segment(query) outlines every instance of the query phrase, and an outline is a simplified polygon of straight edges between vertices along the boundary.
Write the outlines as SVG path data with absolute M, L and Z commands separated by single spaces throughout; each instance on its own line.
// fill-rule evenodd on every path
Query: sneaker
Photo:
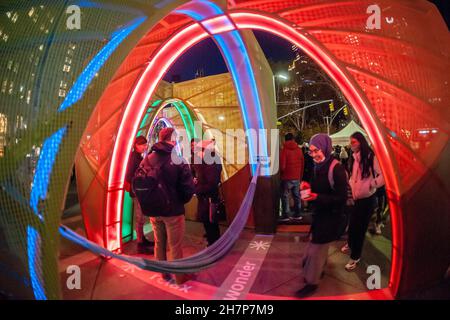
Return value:
M 357 265 L 360 261 L 360 259 L 355 260 L 351 259 L 350 259 L 348 263 L 345 265 L 345 269 L 348 271 L 350 271 L 354 270 L 357 266 Z
M 341 248 L 341 252 L 345 254 L 349 254 L 350 253 L 350 249 L 348 243 L 347 243 Z
M 279 216 L 278 222 L 289 222 L 290 220 L 291 219 L 287 216 L 281 216 L 280 218 Z
M 296 297 L 300 298 L 304 298 L 309 296 L 313 294 L 317 291 L 318 285 L 306 284 L 302 289 L 298 290 L 295 294 Z
M 376 224 L 375 227 L 375 233 L 376 235 L 380 235 L 382 234 L 381 227 L 382 225 L 380 224 Z
M 291 218 L 294 222 L 299 222 L 304 219 L 303 218 L 302 216 L 301 216 L 295 216 Z

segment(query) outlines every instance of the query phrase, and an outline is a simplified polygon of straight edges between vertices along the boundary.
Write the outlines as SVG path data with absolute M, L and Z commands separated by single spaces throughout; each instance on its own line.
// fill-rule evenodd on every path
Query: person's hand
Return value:
M 132 191 L 131 190 L 131 186 L 129 182 L 125 181 L 124 184 L 124 190 L 128 192 Z
M 310 193 L 309 197 L 303 200 L 306 201 L 313 201 L 317 199 L 318 195 L 317 193 Z
M 311 187 L 309 183 L 305 181 L 301 181 L 300 187 L 300 191 L 301 190 L 311 189 Z

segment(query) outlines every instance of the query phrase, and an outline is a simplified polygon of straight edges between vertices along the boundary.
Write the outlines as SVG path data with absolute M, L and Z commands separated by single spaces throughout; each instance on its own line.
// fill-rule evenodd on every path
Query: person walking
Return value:
M 208 244 L 209 247 L 220 238 L 220 230 L 218 222 L 209 211 L 219 203 L 219 186 L 221 179 L 222 166 L 217 156 L 214 151 L 214 142 L 210 140 L 205 140 L 198 143 L 196 149 L 200 150 L 197 154 L 198 159 L 201 159 L 201 163 L 194 163 L 193 168 L 195 176 L 195 192 L 198 200 L 197 215 L 203 223 Z
M 292 133 L 285 134 L 285 142 L 281 151 L 280 156 L 281 185 L 282 187 L 282 219 L 286 220 L 286 219 L 291 218 L 295 221 L 299 221 L 302 219 L 301 214 L 301 202 L 299 193 L 300 182 L 302 178 L 304 169 L 304 157 L 301 149 L 294 140 L 294 137 Z M 292 195 L 294 202 L 294 213 L 291 214 L 290 209 L 289 196 Z
M 355 204 L 351 213 L 350 218 L 348 232 L 348 243 L 340 250 L 345 253 L 350 253 L 350 259 L 345 266 L 346 271 L 351 271 L 355 269 L 360 261 L 366 233 L 376 205 L 376 190 L 385 184 L 383 176 L 377 159 L 373 151 L 370 147 L 365 137 L 360 132 L 356 132 L 350 136 L 351 149 L 353 154 L 350 160 L 349 167 L 351 171 L 349 182 L 352 192 L 352 196 Z
M 339 238 L 347 195 L 348 182 L 346 172 L 343 166 L 332 156 L 332 142 L 330 137 L 325 134 L 317 134 L 311 138 L 309 149 L 309 153 L 312 157 L 314 162 L 314 172 L 312 178 L 311 184 L 305 181 L 301 183 L 302 194 L 302 198 L 306 201 L 314 203 L 311 228 L 310 232 L 311 236 L 302 260 L 304 281 L 303 287 L 295 294 L 299 297 L 305 297 L 314 293 L 317 289 L 325 267 L 328 255 L 328 250 L 331 243 Z
M 152 170 L 158 170 L 158 186 L 164 189 L 164 193 L 167 197 L 170 204 L 170 211 L 157 216 L 152 216 L 149 218 L 153 228 L 155 239 L 155 256 L 157 260 L 167 260 L 167 250 L 169 254 L 170 261 L 183 258 L 182 245 L 185 229 L 185 211 L 184 204 L 190 201 L 194 193 L 194 186 L 192 174 L 188 164 L 174 149 L 176 142 L 173 136 L 174 132 L 174 128 L 163 128 L 159 134 L 159 142 L 154 145 L 151 149 L 151 153 L 142 161 L 141 166 L 146 173 Z M 184 274 L 176 274 L 175 278 L 177 285 L 189 280 L 189 276 Z M 164 280 L 169 280 L 173 277 L 169 274 L 163 274 Z
M 149 241 L 145 236 L 144 231 L 144 226 L 146 221 L 146 217 L 142 213 L 142 211 L 138 201 L 134 193 L 131 189 L 131 183 L 136 171 L 140 164 L 143 159 L 143 154 L 147 147 L 147 139 L 142 136 L 138 136 L 135 140 L 133 150 L 130 155 L 129 158 L 125 180 L 125 190 L 128 191 L 133 202 L 134 216 L 134 221 L 137 237 L 137 249 L 138 253 L 148 253 L 153 254 L 154 241 Z

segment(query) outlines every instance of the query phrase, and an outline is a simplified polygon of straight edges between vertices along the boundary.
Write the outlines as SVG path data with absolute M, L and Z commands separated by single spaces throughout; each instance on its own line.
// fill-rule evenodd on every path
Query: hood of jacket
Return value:
M 159 142 L 153 145 L 151 149 L 152 152 L 170 154 L 172 151 L 174 147 L 174 145 L 168 142 L 164 141 L 160 142 Z

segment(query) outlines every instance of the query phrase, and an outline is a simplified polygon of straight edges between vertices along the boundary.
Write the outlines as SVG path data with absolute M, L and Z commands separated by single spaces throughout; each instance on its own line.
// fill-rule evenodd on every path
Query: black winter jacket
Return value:
M 136 171 L 138 168 L 140 164 L 143 159 L 142 154 L 139 153 L 135 151 L 132 151 L 130 155 L 127 167 L 127 173 L 126 171 L 125 181 L 129 183 L 131 185 L 133 179 Z M 135 196 L 132 190 L 130 190 L 130 195 L 133 199 Z
M 167 142 L 158 142 L 152 147 L 151 152 L 141 163 L 141 166 L 161 167 L 161 172 L 159 176 L 163 181 L 166 186 L 175 210 L 172 213 L 165 216 L 176 216 L 184 214 L 185 212 L 184 204 L 190 201 L 194 193 L 194 186 L 193 179 L 189 165 L 183 158 L 179 157 L 175 164 L 172 160 L 172 150 L 174 146 Z
M 313 243 L 320 244 L 328 243 L 337 240 L 342 222 L 347 196 L 347 188 L 348 184 L 346 172 L 344 168 L 341 164 L 337 164 L 334 168 L 333 172 L 334 184 L 334 191 L 331 187 L 328 177 L 328 171 L 333 159 L 332 156 L 321 168 L 314 171 L 311 183 L 311 191 L 318 194 L 317 198 L 314 202 L 313 219 L 311 229 Z

